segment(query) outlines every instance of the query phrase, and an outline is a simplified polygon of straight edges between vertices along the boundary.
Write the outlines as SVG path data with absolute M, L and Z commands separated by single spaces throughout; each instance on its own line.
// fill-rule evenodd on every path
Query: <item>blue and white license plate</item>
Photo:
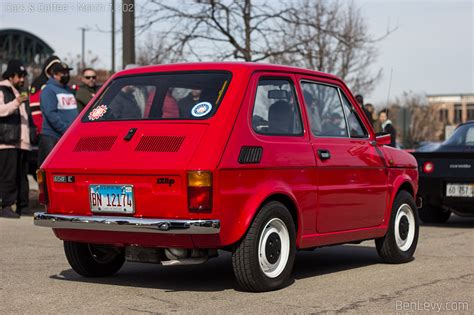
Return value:
M 133 185 L 89 185 L 89 194 L 91 211 L 97 213 L 114 213 L 133 214 L 135 210 L 133 189 Z

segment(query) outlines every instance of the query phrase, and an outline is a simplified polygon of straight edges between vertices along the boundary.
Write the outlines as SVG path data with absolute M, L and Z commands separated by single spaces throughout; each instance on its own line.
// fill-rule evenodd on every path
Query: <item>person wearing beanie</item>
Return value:
M 1 206 L 0 217 L 13 218 L 19 218 L 21 214 L 22 209 L 28 207 L 29 199 L 29 189 L 27 176 L 28 168 L 28 164 L 27 153 L 31 150 L 29 129 L 30 130 L 31 117 L 27 103 L 28 95 L 21 95 L 19 91 L 23 86 L 27 73 L 23 64 L 18 60 L 10 60 L 0 82 L 0 202 Z M 13 211 L 12 205 L 16 203 L 16 212 Z
M 34 79 L 30 87 L 30 107 L 32 114 L 33 121 L 39 134 L 41 131 L 42 123 L 43 119 L 40 108 L 40 97 L 42 90 L 46 85 L 46 83 L 51 76 L 51 70 L 53 65 L 61 62 L 60 58 L 53 55 L 46 60 L 42 69 L 41 73 L 38 77 Z
M 43 117 L 42 130 L 39 144 L 38 161 L 39 168 L 41 165 L 78 114 L 76 100 L 72 91 L 67 85 L 70 78 L 69 72 L 71 69 L 65 63 L 61 62 L 53 65 L 51 69 L 51 76 L 41 94 L 40 101 L 40 106 Z

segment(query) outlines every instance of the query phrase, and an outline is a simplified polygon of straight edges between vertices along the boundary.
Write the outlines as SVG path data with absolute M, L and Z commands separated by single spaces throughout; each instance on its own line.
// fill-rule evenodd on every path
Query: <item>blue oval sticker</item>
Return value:
M 192 107 L 191 111 L 191 115 L 195 117 L 202 117 L 208 114 L 212 111 L 212 107 L 211 103 L 207 102 L 200 102 Z

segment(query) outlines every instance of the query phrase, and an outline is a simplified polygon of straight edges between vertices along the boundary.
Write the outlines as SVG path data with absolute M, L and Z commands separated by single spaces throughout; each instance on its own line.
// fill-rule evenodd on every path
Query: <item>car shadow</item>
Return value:
M 293 277 L 296 279 L 301 279 L 349 270 L 368 266 L 376 264 L 383 263 L 381 259 L 378 255 L 375 246 L 365 246 L 342 245 L 338 246 L 332 246 L 314 249 L 313 251 L 300 251 L 297 255 L 293 272 Z
M 454 214 L 452 214 L 446 223 L 425 223 L 421 222 L 421 226 L 433 227 L 454 228 L 473 228 L 474 226 L 474 217 L 461 217 Z
M 183 266 L 169 266 L 165 267 L 160 265 L 135 263 L 126 263 L 116 276 L 97 278 L 86 278 L 79 275 L 71 269 L 64 270 L 59 274 L 50 276 L 51 279 L 57 280 L 133 287 L 159 289 L 169 292 L 182 291 L 189 291 L 212 292 L 231 289 L 240 291 L 232 270 L 231 253 L 219 251 L 219 257 L 210 260 L 204 264 Z M 310 251 L 301 251 L 297 252 L 293 273 L 289 285 L 298 279 L 303 279 L 367 266 L 382 263 L 374 247 L 344 245 L 317 249 Z

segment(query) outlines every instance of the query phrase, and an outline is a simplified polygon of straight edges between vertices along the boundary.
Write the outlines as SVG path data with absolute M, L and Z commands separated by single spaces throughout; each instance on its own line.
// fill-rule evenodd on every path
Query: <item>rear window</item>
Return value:
M 161 120 L 174 119 L 197 120 L 207 119 L 215 114 L 229 84 L 231 76 L 229 72 L 188 72 L 186 73 L 154 74 L 120 77 L 113 80 L 102 94 L 83 116 L 82 122 L 97 121 L 138 120 Z
M 451 146 L 467 146 L 469 147 L 474 146 L 474 125 L 470 124 L 465 124 L 467 125 L 462 125 L 456 129 L 455 130 L 453 134 L 444 142 L 444 145 Z

